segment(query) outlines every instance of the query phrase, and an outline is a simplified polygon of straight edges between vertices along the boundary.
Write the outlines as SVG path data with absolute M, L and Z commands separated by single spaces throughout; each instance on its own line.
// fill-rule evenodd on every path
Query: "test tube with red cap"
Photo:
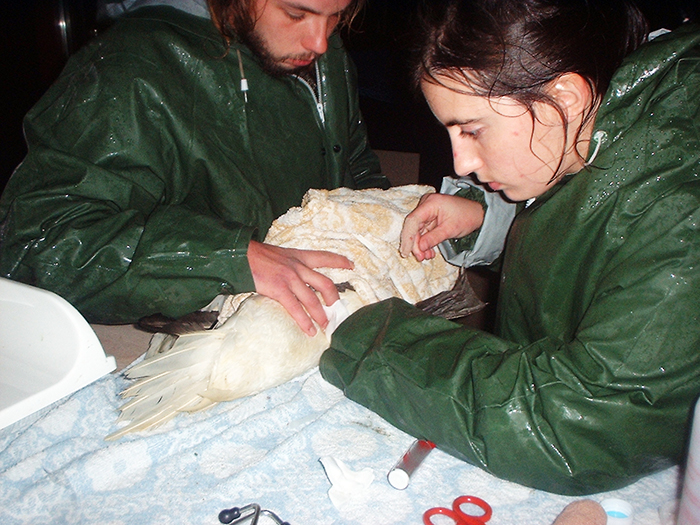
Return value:
M 410 478 L 415 471 L 425 458 L 436 445 L 430 441 L 418 439 L 414 442 L 397 463 L 390 471 L 387 476 L 389 483 L 396 489 L 402 490 L 408 487 Z

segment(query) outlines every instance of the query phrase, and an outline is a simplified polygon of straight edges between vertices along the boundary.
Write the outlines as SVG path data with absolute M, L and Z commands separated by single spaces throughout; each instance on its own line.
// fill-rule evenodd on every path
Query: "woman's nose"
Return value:
M 452 145 L 453 151 L 454 172 L 459 176 L 466 176 L 478 170 L 482 166 L 482 162 L 475 149 L 467 146 L 457 144 L 453 141 Z

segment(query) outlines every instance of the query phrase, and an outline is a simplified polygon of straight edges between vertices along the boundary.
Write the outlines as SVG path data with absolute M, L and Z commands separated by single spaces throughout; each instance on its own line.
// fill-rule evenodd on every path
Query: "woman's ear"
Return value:
M 548 93 L 556 102 L 567 118 L 569 122 L 575 121 L 579 117 L 589 110 L 593 101 L 593 95 L 589 83 L 580 75 L 576 73 L 565 73 L 551 83 L 549 87 Z

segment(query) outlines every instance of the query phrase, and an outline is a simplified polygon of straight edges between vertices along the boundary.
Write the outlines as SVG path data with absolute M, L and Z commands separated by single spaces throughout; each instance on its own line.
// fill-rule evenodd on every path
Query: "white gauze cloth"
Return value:
M 414 257 L 402 258 L 399 253 L 400 234 L 405 216 L 414 209 L 423 195 L 435 191 L 433 187 L 422 185 L 405 185 L 384 190 L 378 189 L 353 190 L 346 188 L 331 190 L 308 190 L 300 207 L 292 208 L 273 223 L 265 238 L 266 243 L 290 248 L 322 250 L 344 255 L 354 263 L 354 270 L 323 268 L 316 269 L 337 283 L 349 282 L 366 305 L 392 297 L 399 297 L 413 304 L 453 287 L 460 269 L 439 257 L 419 263 Z M 227 297 L 220 311 L 220 322 L 229 317 L 248 293 Z

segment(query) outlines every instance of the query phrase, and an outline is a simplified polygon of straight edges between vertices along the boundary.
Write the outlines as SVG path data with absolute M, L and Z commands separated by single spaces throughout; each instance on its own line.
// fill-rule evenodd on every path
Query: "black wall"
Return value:
M 68 56 L 80 47 L 94 34 L 95 26 L 94 0 L 0 0 L 0 76 L 3 88 L 0 100 L 0 192 L 14 169 L 26 153 L 22 130 L 22 120 L 25 114 L 41 96 L 60 73 Z

